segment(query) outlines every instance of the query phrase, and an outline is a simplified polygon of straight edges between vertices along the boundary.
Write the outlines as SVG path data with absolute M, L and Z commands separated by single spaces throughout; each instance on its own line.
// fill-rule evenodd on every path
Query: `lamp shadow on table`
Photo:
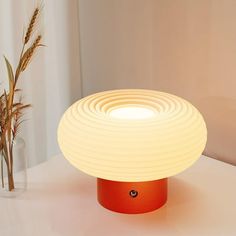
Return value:
M 121 220 L 128 221 L 135 224 L 146 225 L 158 224 L 162 225 L 174 220 L 176 223 L 182 221 L 191 215 L 191 217 L 194 213 L 189 205 L 193 205 L 194 203 L 199 201 L 203 196 L 202 190 L 192 184 L 182 180 L 176 177 L 169 178 L 168 187 L 168 198 L 167 202 L 164 206 L 157 210 L 152 212 L 138 215 L 134 215 L 133 214 L 131 218 L 130 215 L 126 215 L 120 214 Z

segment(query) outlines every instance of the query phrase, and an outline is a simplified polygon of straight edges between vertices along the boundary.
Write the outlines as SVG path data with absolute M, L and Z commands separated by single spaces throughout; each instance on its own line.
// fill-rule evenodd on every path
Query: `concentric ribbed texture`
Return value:
M 129 89 L 125 90 L 119 90 L 107 91 L 91 95 L 80 100 L 73 104 L 64 114 L 60 122 L 58 130 L 58 141 L 61 149 L 65 157 L 77 168 L 93 176 L 105 179 L 120 181 L 127 181 L 131 182 L 156 180 L 174 175 L 182 171 L 194 163 L 200 156 L 206 144 L 207 134 L 206 126 L 202 116 L 195 107 L 185 100 L 171 94 L 149 90 L 144 90 Z M 153 110 L 155 115 L 150 118 L 133 120 L 114 118 L 108 114 L 113 110 L 122 107 L 145 107 Z

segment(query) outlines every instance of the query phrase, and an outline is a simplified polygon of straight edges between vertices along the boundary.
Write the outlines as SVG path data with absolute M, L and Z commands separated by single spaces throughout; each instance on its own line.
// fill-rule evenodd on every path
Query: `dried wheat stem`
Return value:
M 36 20 L 39 13 L 39 8 L 37 7 L 34 11 L 29 24 L 25 37 L 24 42 L 24 44 L 27 44 L 32 34 Z
M 13 162 L 13 142 L 16 137 L 17 136 L 22 122 L 23 110 L 31 106 L 29 104 L 25 105 L 21 103 L 20 99 L 18 103 L 14 101 L 14 94 L 20 90 L 16 88 L 16 85 L 22 71 L 24 71 L 30 62 L 34 54 L 37 47 L 42 46 L 40 43 L 42 39 L 42 35 L 39 35 L 33 40 L 31 45 L 28 47 L 29 42 L 31 41 L 34 30 L 36 26 L 36 22 L 41 11 L 38 6 L 34 11 L 31 18 L 23 41 L 22 50 L 19 58 L 19 62 L 14 75 L 12 71 L 12 67 L 5 57 L 6 65 L 8 70 L 9 88 L 9 92 L 4 91 L 0 96 L 0 151 L 1 155 L 0 164 L 0 170 L 1 172 L 4 160 L 7 168 L 8 187 L 10 191 L 14 189 Z M 4 186 L 3 177 L 4 176 L 0 176 L 0 185 Z M 27 45 L 27 50 L 24 49 Z
M 34 53 L 36 48 L 38 47 L 40 42 L 42 38 L 42 37 L 40 34 L 35 40 L 30 48 L 26 51 L 25 55 L 26 56 L 21 59 L 23 59 L 21 67 L 21 71 L 24 71 L 26 68 L 32 57 Z

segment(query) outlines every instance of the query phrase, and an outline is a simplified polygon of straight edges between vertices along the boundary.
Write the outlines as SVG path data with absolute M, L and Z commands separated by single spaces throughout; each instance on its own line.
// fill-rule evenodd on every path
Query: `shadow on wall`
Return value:
M 233 155 L 235 147 L 236 141 L 236 99 L 229 98 L 225 97 L 215 96 L 210 97 L 206 97 L 203 99 L 196 101 L 196 105 L 201 111 L 203 115 L 207 125 L 208 133 L 208 140 L 207 145 L 205 150 L 205 154 L 220 160 L 224 160 L 230 163 L 235 165 L 235 156 Z

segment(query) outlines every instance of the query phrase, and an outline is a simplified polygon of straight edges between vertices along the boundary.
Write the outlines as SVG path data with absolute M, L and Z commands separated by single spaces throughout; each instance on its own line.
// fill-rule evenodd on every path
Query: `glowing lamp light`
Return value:
M 207 131 L 203 117 L 195 107 L 182 98 L 167 93 L 149 90 L 134 89 L 104 91 L 88 96 L 74 103 L 64 114 L 59 124 L 58 131 L 58 142 L 62 152 L 67 160 L 78 169 L 97 178 L 97 190 L 99 203 L 106 208 L 120 213 L 142 213 L 152 211 L 164 205 L 167 199 L 167 178 L 177 174 L 192 165 L 200 156 L 205 146 L 207 138 Z
M 128 107 L 117 108 L 112 110 L 109 115 L 115 118 L 124 119 L 143 119 L 152 117 L 155 114 L 153 110 L 146 108 L 138 107 L 129 105 Z

